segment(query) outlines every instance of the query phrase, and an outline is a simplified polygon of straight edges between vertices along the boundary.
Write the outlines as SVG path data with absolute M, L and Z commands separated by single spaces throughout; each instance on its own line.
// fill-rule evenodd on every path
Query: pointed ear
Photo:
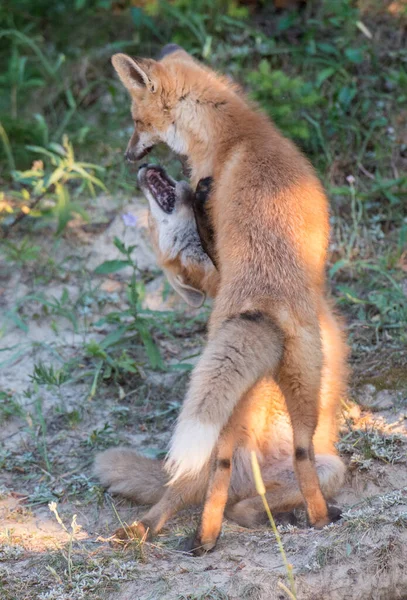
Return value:
M 181 276 L 179 275 L 174 275 L 171 271 L 164 270 L 165 273 L 169 282 L 173 288 L 183 299 L 187 304 L 195 308 L 200 308 L 203 304 L 206 298 L 206 296 L 202 291 L 185 284 Z
M 123 84 L 129 91 L 142 90 L 147 90 L 152 93 L 156 92 L 158 87 L 158 83 L 153 75 L 154 68 L 157 63 L 152 59 L 134 59 L 124 54 L 114 54 L 111 60 L 113 65 Z

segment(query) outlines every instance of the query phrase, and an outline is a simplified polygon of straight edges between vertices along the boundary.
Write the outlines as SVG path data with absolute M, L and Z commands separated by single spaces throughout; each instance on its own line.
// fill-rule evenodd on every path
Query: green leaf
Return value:
M 79 165 L 77 163 L 72 166 L 72 171 L 73 171 L 81 175 L 83 179 L 91 182 L 95 185 L 106 191 L 106 187 L 102 181 L 89 173 Z
M 316 84 L 318 88 L 322 85 L 323 82 L 334 74 L 336 70 L 332 67 L 328 67 L 320 71 L 316 79 Z
M 117 237 L 115 237 L 114 240 L 114 244 L 117 249 L 123 254 L 126 255 L 128 254 L 125 244 Z
M 328 43 L 318 43 L 318 49 L 327 54 L 334 55 L 338 56 L 339 52 L 337 48 L 333 45 Z
M 32 152 L 45 155 L 55 160 L 55 153 L 48 150 L 42 147 L 33 145 L 25 145 L 26 149 Z
M 136 322 L 136 327 L 139 332 L 140 336 L 145 348 L 150 364 L 153 369 L 163 368 L 163 364 L 161 356 L 159 350 L 146 326 L 142 321 Z
M 145 13 L 142 8 L 132 6 L 130 10 L 131 16 L 134 23 L 137 29 L 141 29 L 146 28 L 150 30 L 158 39 L 162 41 L 166 41 L 152 19 L 147 15 Z
M 108 274 L 116 272 L 128 266 L 131 266 L 131 262 L 127 260 L 110 260 L 104 262 L 95 269 L 95 274 Z
M 122 326 L 108 334 L 99 344 L 100 348 L 104 350 L 111 346 L 115 344 L 122 339 L 127 330 L 127 326 Z
M 65 174 L 65 169 L 62 167 L 58 167 L 51 173 L 49 177 L 47 177 L 44 181 L 44 187 L 47 188 L 54 184 L 62 178 L 66 173 Z
M 19 314 L 15 311 L 7 311 L 5 314 L 6 318 L 7 318 L 14 322 L 16 326 L 26 333 L 28 332 L 28 328 L 27 324 L 23 321 Z
M 60 144 L 55 142 L 51 142 L 49 145 L 49 148 L 55 153 L 59 155 L 64 158 L 65 158 L 67 153 L 65 148 Z
M 362 300 L 355 295 L 353 290 L 347 286 L 338 286 L 338 289 L 341 293 L 342 298 L 339 300 L 342 302 L 345 300 L 354 304 L 360 304 L 364 305 L 368 303 L 367 302 L 363 300 Z
M 343 259 L 339 260 L 333 265 L 329 271 L 329 276 L 332 277 L 343 267 L 347 265 L 350 262 L 346 259 Z
M 357 92 L 356 88 L 352 88 L 345 86 L 340 91 L 338 97 L 339 102 L 346 108 L 348 107 L 355 96 Z
M 96 340 L 91 340 L 85 347 L 87 354 L 92 357 L 96 358 L 100 358 L 104 360 L 107 358 L 107 355 L 101 347 L 102 346 L 95 341 Z
M 355 64 L 359 64 L 363 62 L 364 58 L 364 55 L 362 49 L 348 48 L 344 51 L 346 58 L 351 62 Z
M 193 370 L 194 367 L 195 366 L 189 363 L 180 363 L 178 364 L 171 365 L 170 370 L 173 371 L 189 371 Z
M 69 192 L 66 186 L 57 183 L 56 185 L 57 205 L 55 211 L 57 215 L 58 220 L 57 233 L 56 231 L 57 236 L 61 234 L 65 228 L 67 224 L 71 219 L 72 215 L 71 205 Z

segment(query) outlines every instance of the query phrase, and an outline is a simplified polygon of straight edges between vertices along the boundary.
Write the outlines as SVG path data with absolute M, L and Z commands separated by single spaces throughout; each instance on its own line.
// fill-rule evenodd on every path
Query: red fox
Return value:
M 226 515 L 243 526 L 254 526 L 265 521 L 266 517 L 262 503 L 256 493 L 250 466 L 250 451 L 255 450 L 261 464 L 261 468 L 267 491 L 267 499 L 274 513 L 289 511 L 302 503 L 303 499 L 293 470 L 293 441 L 292 428 L 283 395 L 273 378 L 263 377 L 240 402 L 227 426 L 234 450 L 229 488 L 227 492 Z M 219 284 L 219 272 L 209 257 L 214 249 L 213 239 L 208 240 L 205 219 L 205 202 L 210 188 L 206 180 L 204 187 L 199 183 L 195 194 L 185 182 L 177 182 L 170 178 L 160 166 L 151 165 L 140 167 L 138 179 L 141 187 L 149 202 L 150 209 L 149 218 L 150 234 L 158 262 L 176 291 L 193 307 L 201 306 L 206 296 L 215 297 Z M 210 476 L 208 467 L 204 468 L 198 477 L 184 480 L 179 489 L 180 498 L 177 504 L 168 503 L 165 492 L 168 479 L 163 463 L 146 458 L 127 448 L 114 448 L 99 455 L 96 460 L 95 471 L 102 483 L 114 493 L 119 493 L 144 504 L 156 504 L 133 530 L 143 533 L 146 525 L 156 531 L 180 506 L 203 502 Z M 324 365 L 322 375 L 320 417 L 314 438 L 315 462 L 321 487 L 325 497 L 330 498 L 338 491 L 343 482 L 344 466 L 334 449 L 337 431 L 337 412 L 339 399 L 344 390 L 346 371 L 344 360 L 346 352 L 342 336 L 328 309 L 320 318 Z M 199 540 L 192 540 L 191 547 L 198 548 Z M 229 470 L 227 461 L 219 469 Z M 206 237 L 205 252 L 200 242 Z M 208 520 L 213 520 L 213 515 L 208 513 Z
M 209 220 L 215 232 L 215 258 L 219 272 L 219 283 L 209 324 L 207 345 L 193 373 L 171 443 L 166 466 L 170 479 L 159 505 L 178 506 L 187 481 L 196 479 L 207 468 L 209 479 L 202 519 L 194 542 L 206 549 L 213 548 L 219 534 L 229 485 L 235 440 L 230 424 L 241 399 L 250 397 L 249 391 L 265 377 L 273 379 L 283 393 L 293 432 L 293 459 L 295 471 L 311 525 L 321 528 L 331 520 L 317 475 L 313 439 L 323 408 L 320 401 L 326 358 L 323 351 L 321 324 L 325 324 L 336 345 L 329 349 L 341 364 L 344 354 L 334 318 L 326 300 L 326 281 L 325 272 L 329 232 L 328 203 L 321 185 L 311 165 L 291 141 L 285 138 L 265 115 L 249 103 L 244 94 L 228 80 L 196 61 L 183 50 L 171 47 L 160 60 L 135 59 L 123 54 L 113 56 L 113 66 L 132 97 L 132 112 L 135 128 L 126 153 L 128 160 L 138 161 L 157 143 L 164 142 L 174 151 L 186 157 L 194 188 L 200 179 L 211 176 L 213 183 L 207 205 Z M 163 512 L 161 517 L 147 521 L 151 534 L 158 530 L 167 517 Z

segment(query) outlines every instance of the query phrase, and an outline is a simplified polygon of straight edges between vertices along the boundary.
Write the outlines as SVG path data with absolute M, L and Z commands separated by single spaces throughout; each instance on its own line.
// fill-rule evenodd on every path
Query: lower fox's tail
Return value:
M 171 478 L 170 484 L 182 477 L 192 478 L 197 477 L 209 459 L 215 447 L 222 428 L 226 425 L 241 397 L 265 374 L 275 375 L 283 353 L 283 333 L 278 327 L 266 314 L 259 312 L 244 312 L 226 320 L 209 341 L 199 362 L 192 375 L 190 384 L 172 440 L 166 466 Z
M 97 455 L 94 465 L 94 473 L 98 478 L 101 484 L 111 492 L 134 500 L 139 504 L 156 504 L 164 494 L 166 482 L 168 478 L 165 472 L 161 461 L 146 458 L 130 448 L 122 448 L 118 447 L 107 450 Z

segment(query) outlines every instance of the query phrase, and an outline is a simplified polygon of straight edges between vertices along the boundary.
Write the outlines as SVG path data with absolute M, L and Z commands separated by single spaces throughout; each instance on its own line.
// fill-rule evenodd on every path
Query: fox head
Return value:
M 159 60 L 140 58 L 132 58 L 124 54 L 117 54 L 112 57 L 112 63 L 123 84 L 131 95 L 131 111 L 135 129 L 126 149 L 125 158 L 132 162 L 138 161 L 150 151 L 157 143 L 164 142 L 177 154 L 189 156 L 193 153 L 200 153 L 199 162 L 204 163 L 213 153 L 213 141 L 216 137 L 216 114 L 224 121 L 229 111 L 228 101 L 238 96 L 233 85 L 224 78 L 198 62 L 182 49 L 175 46 Z M 198 179 L 211 174 L 211 165 L 204 165 Z

